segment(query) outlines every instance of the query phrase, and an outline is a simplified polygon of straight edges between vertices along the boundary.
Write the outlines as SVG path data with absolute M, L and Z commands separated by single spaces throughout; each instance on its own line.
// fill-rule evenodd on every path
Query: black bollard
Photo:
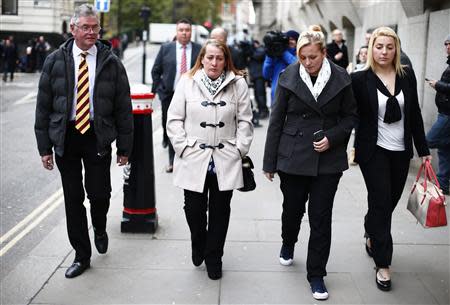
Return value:
M 153 110 L 151 104 L 154 95 L 149 87 L 144 85 L 137 85 L 131 88 L 131 95 L 133 107 L 134 129 L 133 149 L 127 166 L 124 170 L 124 203 L 123 216 L 121 224 L 121 232 L 146 233 L 152 233 L 156 231 L 158 223 L 158 218 L 155 203 L 155 184 L 153 147 L 152 114 Z

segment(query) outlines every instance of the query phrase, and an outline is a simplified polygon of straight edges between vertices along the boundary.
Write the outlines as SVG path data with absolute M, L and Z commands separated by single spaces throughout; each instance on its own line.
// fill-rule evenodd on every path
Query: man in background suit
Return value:
M 186 72 L 194 65 L 201 48 L 201 45 L 190 41 L 191 37 L 192 29 L 190 21 L 186 19 L 182 19 L 177 22 L 176 31 L 176 40 L 162 45 L 156 58 L 151 72 L 153 81 L 152 92 L 157 93 L 161 102 L 162 114 L 163 138 L 163 146 L 168 147 L 169 153 L 169 164 L 166 169 L 167 174 L 173 172 L 173 163 L 175 152 L 167 136 L 166 130 L 167 112 L 177 83 L 181 75 Z

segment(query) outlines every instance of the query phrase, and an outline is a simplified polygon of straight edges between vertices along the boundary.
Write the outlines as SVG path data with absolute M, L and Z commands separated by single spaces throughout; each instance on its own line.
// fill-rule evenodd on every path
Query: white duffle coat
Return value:
M 213 97 L 201 81 L 201 71 L 197 71 L 193 77 L 186 74 L 182 76 L 177 86 L 168 111 L 167 120 L 167 133 L 175 151 L 173 180 L 175 185 L 181 188 L 197 192 L 203 192 L 209 162 L 212 156 L 214 161 L 219 189 L 221 191 L 237 189 L 243 186 L 242 165 L 242 157 L 248 153 L 253 136 L 252 113 L 247 84 L 244 78 L 236 75 L 232 72 L 227 72 L 225 80 Z

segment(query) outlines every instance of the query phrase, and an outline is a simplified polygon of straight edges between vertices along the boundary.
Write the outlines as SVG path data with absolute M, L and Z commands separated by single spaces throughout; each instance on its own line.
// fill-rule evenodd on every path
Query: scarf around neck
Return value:
M 207 75 L 203 68 L 201 71 L 202 71 L 201 80 L 204 85 L 213 97 L 225 79 L 226 75 L 224 70 L 219 77 L 215 80 L 213 80 L 207 76 Z
M 300 64 L 299 73 L 301 78 L 308 88 L 316 101 L 326 85 L 329 80 L 331 76 L 331 68 L 330 64 L 325 57 L 323 60 L 322 66 L 317 77 L 317 79 L 314 85 L 312 84 L 311 77 L 302 64 Z

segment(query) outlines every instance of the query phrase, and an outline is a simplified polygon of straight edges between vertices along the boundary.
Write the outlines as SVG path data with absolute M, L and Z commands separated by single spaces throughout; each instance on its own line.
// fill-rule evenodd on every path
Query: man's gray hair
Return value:
M 213 32 L 214 33 L 218 35 L 220 35 L 225 38 L 225 43 L 226 43 L 228 35 L 228 33 L 226 29 L 221 27 L 217 27 L 212 30 L 210 36 Z
M 97 12 L 93 5 L 87 4 L 83 4 L 75 8 L 74 14 L 71 19 L 71 24 L 78 24 L 80 16 L 81 17 L 90 17 L 92 16 L 98 18 Z

